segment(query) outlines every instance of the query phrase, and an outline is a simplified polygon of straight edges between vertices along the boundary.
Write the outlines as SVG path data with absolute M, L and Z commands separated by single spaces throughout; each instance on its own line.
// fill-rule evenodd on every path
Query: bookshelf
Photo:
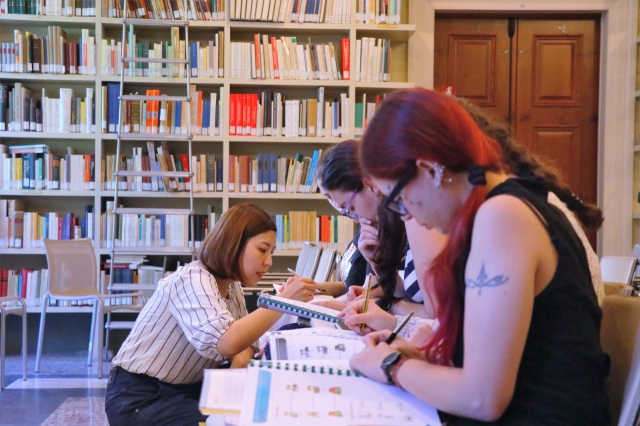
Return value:
M 632 244 L 640 244 L 640 61 L 640 32 L 640 0 L 636 2 L 635 12 L 637 16 L 635 35 L 636 34 L 636 42 L 633 50 L 631 53 L 635 61 L 631 62 L 636 64 L 635 77 L 635 103 L 633 153 L 633 199 L 632 203 L 633 207 L 632 220 Z
M 337 214 L 320 194 L 285 193 L 241 193 L 228 190 L 229 155 L 255 155 L 266 152 L 290 157 L 299 152 L 309 156 L 316 150 L 325 149 L 345 138 L 339 137 L 299 137 L 229 136 L 229 101 L 231 93 L 255 93 L 266 89 L 283 92 L 296 99 L 313 97 L 318 87 L 324 87 L 330 99 L 344 92 L 349 100 L 349 138 L 355 135 L 355 103 L 360 101 L 363 95 L 371 96 L 388 93 L 396 89 L 429 85 L 425 53 L 429 47 L 425 23 L 429 5 L 421 0 L 403 0 L 399 25 L 355 23 L 357 1 L 349 1 L 351 24 L 288 23 L 229 21 L 229 0 L 225 0 L 227 15 L 225 21 L 189 21 L 191 40 L 205 39 L 214 32 L 224 31 L 224 78 L 191 78 L 191 84 L 208 93 L 218 90 L 224 104 L 221 120 L 224 124 L 224 132 L 218 136 L 193 136 L 194 154 L 212 153 L 223 158 L 223 190 L 218 192 L 194 192 L 195 213 L 205 213 L 207 205 L 212 205 L 216 212 L 224 212 L 231 206 L 245 202 L 255 202 L 271 214 L 284 214 L 291 210 L 312 210 L 322 214 Z M 122 18 L 102 17 L 102 2 L 96 2 L 96 17 L 78 17 L 0 14 L 0 42 L 13 42 L 13 30 L 30 31 L 36 34 L 45 34 L 48 26 L 59 25 L 75 38 L 81 29 L 87 29 L 95 40 L 96 58 L 96 75 L 64 75 L 13 73 L 0 73 L 0 83 L 11 85 L 18 81 L 36 92 L 43 87 L 56 96 L 59 88 L 70 87 L 74 89 L 74 96 L 84 96 L 84 88 L 94 88 L 96 133 L 53 133 L 0 131 L 0 144 L 8 146 L 47 143 L 55 153 L 62 154 L 71 146 L 78 154 L 95 154 L 95 176 L 101 176 L 101 160 L 115 153 L 116 134 L 100 134 L 100 114 L 102 102 L 102 85 L 120 81 L 119 75 L 103 75 L 100 64 L 102 38 L 121 40 Z M 349 80 L 263 80 L 230 78 L 231 42 L 250 41 L 256 33 L 279 37 L 296 36 L 316 44 L 348 38 L 350 47 L 350 65 L 351 75 Z M 101 189 L 96 181 L 96 189 L 71 191 L 53 190 L 0 190 L 0 199 L 21 199 L 27 203 L 26 211 L 84 213 L 84 205 L 93 205 L 96 218 L 94 236 L 100 236 L 99 214 L 105 212 L 106 201 L 113 199 L 113 191 Z M 355 81 L 355 45 L 363 36 L 390 40 L 390 82 Z M 121 191 L 119 197 L 125 207 L 180 207 L 179 199 L 174 204 L 171 199 L 188 197 L 188 193 Z M 21 249 L 1 248 L 0 253 L 0 268 L 46 268 L 44 249 Z M 152 77 L 126 77 L 125 94 L 131 89 L 148 88 L 161 89 L 163 93 L 174 94 L 186 78 Z M 272 270 L 280 270 L 294 263 L 300 250 L 277 250 Z M 96 243 L 94 253 L 101 266 L 110 251 Z M 130 156 L 131 146 L 144 147 L 145 140 L 123 142 L 123 154 Z M 50 312 L 86 312 L 84 307 L 51 308 Z M 149 27 L 136 27 L 136 31 L 149 31 Z M 161 32 L 169 39 L 167 28 Z M 39 312 L 38 308 L 30 308 L 30 312 Z

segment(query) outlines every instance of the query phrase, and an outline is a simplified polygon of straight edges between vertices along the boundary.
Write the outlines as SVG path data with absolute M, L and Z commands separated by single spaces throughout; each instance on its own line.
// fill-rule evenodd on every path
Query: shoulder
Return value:
M 204 266 L 200 261 L 194 261 L 190 263 L 179 268 L 175 273 L 176 277 L 182 280 L 201 280 L 215 283 L 215 278 Z
M 501 194 L 488 199 L 482 204 L 478 210 L 475 218 L 474 229 L 481 228 L 504 230 L 510 227 L 519 227 L 521 231 L 526 232 L 528 228 L 524 228 L 536 223 L 540 223 L 541 219 L 534 207 L 516 196 L 505 194 Z

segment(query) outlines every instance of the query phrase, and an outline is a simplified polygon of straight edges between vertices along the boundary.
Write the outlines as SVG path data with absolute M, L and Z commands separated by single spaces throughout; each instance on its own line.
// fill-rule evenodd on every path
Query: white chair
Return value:
M 336 249 L 323 249 L 319 259 L 315 274 L 314 273 L 313 280 L 316 282 L 327 282 L 333 270 L 335 263 L 336 253 Z
M 5 366 L 6 344 L 6 319 L 7 315 L 14 314 L 22 317 L 22 346 L 21 348 L 23 360 L 23 380 L 27 381 L 27 312 L 25 300 L 17 296 L 8 296 L 4 297 L 0 297 L 0 319 L 1 323 L 0 328 L 0 390 L 3 390 L 5 386 Z M 7 306 L 3 304 L 5 302 L 18 302 L 21 306 Z
M 49 272 L 49 280 L 46 293 L 41 302 L 42 306 L 37 350 L 35 371 L 39 372 L 45 325 L 46 311 L 50 298 L 66 301 L 73 301 L 90 299 L 93 303 L 93 311 L 88 352 L 87 365 L 91 366 L 94 336 L 96 332 L 99 352 L 98 361 L 98 378 L 102 378 L 102 366 L 103 362 L 102 351 L 104 343 L 104 314 L 122 309 L 140 311 L 144 304 L 144 297 L 138 292 L 122 294 L 101 294 L 98 289 L 98 271 L 95 254 L 91 240 L 87 239 L 71 240 L 54 240 L 44 239 Z M 105 306 L 104 299 L 114 300 L 123 298 L 139 298 L 143 303 L 112 306 Z
M 304 278 L 313 278 L 314 275 L 319 262 L 322 251 L 323 251 L 321 247 L 314 245 L 312 245 L 308 251 L 308 255 L 307 255 L 303 270 L 299 275 Z
M 601 307 L 603 314 L 601 328 L 601 342 L 603 350 L 611 357 L 611 368 L 607 383 L 612 425 L 625 426 L 632 426 L 640 403 L 640 298 L 615 296 L 605 296 Z
M 631 285 L 637 260 L 635 257 L 611 256 L 605 256 L 600 259 L 600 263 L 602 278 L 604 282 L 616 283 L 628 285 Z

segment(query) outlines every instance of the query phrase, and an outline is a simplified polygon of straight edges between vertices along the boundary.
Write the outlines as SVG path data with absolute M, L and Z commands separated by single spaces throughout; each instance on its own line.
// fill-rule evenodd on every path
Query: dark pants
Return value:
M 202 386 L 201 382 L 185 385 L 176 385 L 163 382 L 155 378 L 141 374 L 133 374 L 119 367 L 115 367 L 111 370 L 105 398 L 105 410 L 110 426 L 154 426 L 169 425 L 173 426 L 190 425 L 197 426 L 199 422 L 205 422 L 207 417 L 199 412 L 198 405 Z

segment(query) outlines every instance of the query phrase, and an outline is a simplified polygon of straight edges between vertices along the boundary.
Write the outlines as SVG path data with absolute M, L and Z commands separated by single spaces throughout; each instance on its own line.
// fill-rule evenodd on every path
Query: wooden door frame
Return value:
M 633 215 L 633 201 L 634 121 L 637 26 L 638 0 L 523 0 L 518 2 L 511 0 L 413 0 L 410 4 L 411 23 L 416 25 L 416 37 L 412 37 L 409 42 L 420 43 L 422 60 L 410 61 L 409 78 L 419 86 L 433 88 L 435 12 L 461 13 L 470 12 L 515 12 L 519 14 L 549 12 L 588 12 L 601 14 L 598 140 L 598 204 L 603 209 L 605 220 L 602 228 L 598 233 L 598 254 L 603 255 L 628 255 L 632 247 Z M 428 51 L 422 53 L 425 45 Z

